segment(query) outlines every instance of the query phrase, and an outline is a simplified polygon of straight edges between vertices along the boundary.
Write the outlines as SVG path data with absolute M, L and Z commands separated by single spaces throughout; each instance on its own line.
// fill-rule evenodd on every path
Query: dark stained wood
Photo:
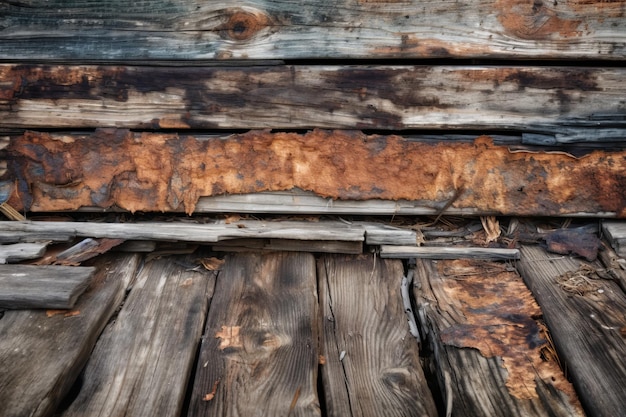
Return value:
M 63 416 L 133 416 L 145 415 L 179 417 L 182 408 L 188 380 L 191 373 L 205 318 L 215 282 L 215 273 L 207 271 L 187 271 L 178 261 L 186 262 L 190 259 L 171 256 L 150 262 L 142 268 L 131 291 L 114 323 L 107 327 L 97 344 L 84 371 L 84 382 L 78 395 Z
M 522 151 L 493 144 L 491 136 L 480 136 L 472 143 L 433 143 L 415 142 L 396 135 L 367 135 L 357 131 L 331 131 L 315 130 L 305 134 L 261 131 L 209 138 L 156 133 L 138 133 L 106 129 L 82 136 L 29 132 L 12 140 L 9 150 L 12 156 L 11 171 L 19 185 L 10 201 L 15 208 L 23 206 L 32 211 L 75 210 L 81 207 L 118 207 L 132 211 L 182 211 L 192 213 L 200 196 L 300 189 L 309 190 L 325 198 L 362 200 L 373 199 L 422 201 L 424 205 L 441 209 L 467 209 L 490 214 L 560 216 L 581 214 L 626 217 L 626 196 L 623 185 L 626 180 L 626 151 L 595 151 L 580 159 L 564 153 Z M 291 237 L 253 233 L 244 227 L 223 238 L 248 237 Z M 312 234 L 302 234 L 312 240 L 321 240 Z
M 203 416 L 320 416 L 316 385 L 318 361 L 317 304 L 315 261 L 311 254 L 280 252 L 271 254 L 246 253 L 228 256 L 218 279 L 206 326 L 192 393 L 188 417 Z
M 591 266 L 587 271 L 602 267 L 597 264 L 589 264 L 574 258 L 549 254 L 539 247 L 533 246 L 521 246 L 522 257 L 518 264 L 518 268 L 525 281 L 541 306 L 546 323 L 550 330 L 560 357 L 587 413 L 590 417 L 623 415 L 626 408 L 626 398 L 623 394 L 626 377 L 626 339 L 623 332 L 626 327 L 626 295 L 613 280 L 595 280 L 589 291 L 581 295 L 568 292 L 561 288 L 558 278 L 564 274 L 578 271 L 584 274 L 585 270 L 578 269 L 583 265 Z M 594 278 L 586 278 L 590 281 Z
M 233 239 L 220 242 L 220 244 L 211 246 L 214 251 L 288 251 L 299 252 L 360 254 L 363 250 L 363 242 L 323 241 L 313 241 L 289 239 Z
M 86 0 L 26 0 L 0 2 L 0 59 L 25 60 L 65 60 L 88 59 L 101 61 L 116 60 L 295 59 L 318 58 L 432 58 L 451 57 L 566 58 L 619 59 L 626 55 L 624 1 L 529 2 L 518 0 L 476 0 L 460 3 L 438 1 L 340 0 L 260 0 L 252 2 L 230 1 L 203 2 L 198 0 L 179 2 L 156 0 L 129 3 L 117 0 L 107 0 L 96 5 Z
M 44 254 L 48 243 L 17 243 L 10 245 L 0 245 L 0 265 L 9 262 L 16 262 L 24 260 L 36 259 Z
M 427 340 L 433 353 L 437 376 L 447 410 L 454 416 L 566 416 L 585 416 L 573 388 L 554 361 L 546 361 L 541 354 L 547 342 L 534 319 L 541 315 L 541 310 L 517 273 L 502 263 L 474 260 L 450 260 L 440 261 L 418 260 L 415 275 L 415 296 L 423 334 Z
M 52 309 L 71 309 L 80 295 L 86 290 L 95 271 L 93 267 L 40 266 L 17 265 L 0 265 L 0 308 L 21 309 L 47 308 Z
M 418 343 L 410 333 L 403 306 L 400 285 L 404 273 L 401 261 L 377 259 L 370 255 L 356 256 L 325 255 L 318 262 L 318 268 L 323 335 L 323 358 L 322 373 L 328 416 L 436 416 L 437 412 L 420 363 Z
M 0 127 L 25 129 L 46 128 L 77 128 L 112 127 L 138 129 L 293 129 L 316 128 L 343 129 L 496 129 L 543 133 L 540 143 L 578 141 L 622 141 L 626 134 L 626 109 L 624 105 L 626 69 L 611 67 L 602 68 L 491 66 L 307 66 L 303 65 L 232 67 L 200 67 L 17 65 L 0 65 Z M 526 142 L 537 142 L 536 137 L 525 135 Z
M 133 278 L 140 259 L 135 255 L 118 255 L 115 259 L 104 256 L 96 264 L 98 270 L 89 288 L 71 311 L 50 312 L 49 318 L 44 310 L 14 310 L 6 311 L 0 322 L 0 417 L 19 417 L 23 416 L 42 417 L 51 415 L 74 383 L 87 360 L 99 335 L 111 316 L 122 301 L 127 287 Z

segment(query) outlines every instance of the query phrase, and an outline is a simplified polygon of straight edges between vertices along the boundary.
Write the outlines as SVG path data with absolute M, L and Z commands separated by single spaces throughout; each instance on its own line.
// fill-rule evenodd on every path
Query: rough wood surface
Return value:
M 191 373 L 205 318 L 215 282 L 215 272 L 188 271 L 176 261 L 188 262 L 187 258 L 165 257 L 148 263 L 142 268 L 115 322 L 108 326 L 98 342 L 86 366 L 83 378 L 84 382 L 77 397 L 63 414 L 64 417 L 77 416 L 163 416 L 180 417 L 188 380 Z
M 44 254 L 48 243 L 17 243 L 10 245 L 0 245 L 0 265 L 9 262 L 16 262 L 24 260 L 36 259 Z
M 212 250 L 217 251 L 290 251 L 296 252 L 327 253 L 360 254 L 363 250 L 362 242 L 323 241 L 314 241 L 286 239 L 233 239 L 231 240 L 223 241 L 218 245 L 213 245 Z
M 97 5 L 85 0 L 24 0 L 0 2 L 0 59 L 25 60 L 154 60 L 372 58 L 394 57 L 409 58 L 474 57 L 482 56 L 520 58 L 592 58 L 619 59 L 626 55 L 624 1 L 527 2 L 518 0 L 474 0 L 462 3 L 409 0 L 404 1 L 364 0 L 356 2 L 329 0 L 268 0 L 203 2 L 198 0 L 182 2 L 151 0 L 130 4 L 116 0 L 108 0 Z
M 417 258 L 440 259 L 456 259 L 463 258 L 496 260 L 519 259 L 520 253 L 518 249 L 491 248 L 471 247 L 440 247 L 408 246 L 399 246 L 383 245 L 380 249 L 380 254 L 382 258 Z
M 68 309 L 72 308 L 81 294 L 86 290 L 95 271 L 93 267 L 41 266 L 17 265 L 0 265 L 0 308 L 19 309 Z
M 619 256 L 626 257 L 626 222 L 616 221 L 604 221 L 602 224 L 602 230 L 604 234 L 607 238 L 614 249 Z
M 312 254 L 281 252 L 270 254 L 238 254 L 227 257 L 224 269 L 220 272 L 205 329 L 188 416 L 194 416 L 321 416 L 316 384 L 318 363 L 317 304 L 315 261 Z
M 400 291 L 401 281 L 404 273 L 401 261 L 391 260 L 377 260 L 372 256 L 335 256 L 327 255 L 318 260 L 318 270 L 322 316 L 324 362 L 322 372 L 328 416 L 437 416 L 437 411 L 420 363 L 418 343 L 409 332 Z
M 113 127 L 139 129 L 173 128 L 178 129 L 292 129 L 315 128 L 346 129 L 481 129 L 519 130 L 544 133 L 539 142 L 567 142 L 568 135 L 579 135 L 570 141 L 623 140 L 626 133 L 626 108 L 624 104 L 626 72 L 624 68 L 438 66 L 310 66 L 227 67 L 81 66 L 38 66 L 0 64 L 0 127 L 28 129 L 43 128 L 76 128 Z
M 623 332 L 626 327 L 626 295 L 613 280 L 594 280 L 590 277 L 585 278 L 584 274 L 597 268 L 597 264 L 588 264 L 576 259 L 547 253 L 538 246 L 522 246 L 522 257 L 518 264 L 518 268 L 525 281 L 541 306 L 545 320 L 551 332 L 554 343 L 565 368 L 577 391 L 587 414 L 592 417 L 622 415 L 626 409 L 626 398 L 623 394 L 626 377 L 626 339 Z M 582 295 L 564 291 L 564 282 L 558 279 L 569 273 L 570 278 L 574 279 L 583 275 L 582 282 L 585 286 L 592 285 Z M 583 265 L 588 265 L 583 269 L 579 269 Z
M 410 141 L 398 136 L 365 135 L 356 131 L 331 131 L 315 130 L 305 134 L 261 131 L 204 139 L 173 134 L 136 133 L 120 130 L 99 130 L 83 137 L 30 132 L 14 139 L 9 147 L 11 172 L 19 185 L 10 202 L 15 207 L 25 207 L 33 211 L 74 210 L 83 207 L 119 207 L 132 211 L 193 211 L 200 196 L 300 189 L 309 190 L 323 197 L 360 200 L 375 199 L 423 201 L 425 205 L 441 209 L 450 207 L 510 215 L 562 216 L 584 213 L 603 216 L 626 216 L 626 195 L 623 191 L 626 180 L 626 151 L 595 151 L 581 158 L 562 153 L 521 151 L 493 144 L 489 136 L 480 136 L 472 143 L 427 143 Z M 244 228 L 232 237 L 248 237 Z
M 43 417 L 51 415 L 74 383 L 87 360 L 100 333 L 117 307 L 122 301 L 127 287 L 133 278 L 140 259 L 135 255 L 117 255 L 114 260 L 105 256 L 96 263 L 98 270 L 89 288 L 78 301 L 73 310 L 56 312 L 48 311 L 50 318 L 43 310 L 15 310 L 5 311 L 0 323 L 0 417 Z

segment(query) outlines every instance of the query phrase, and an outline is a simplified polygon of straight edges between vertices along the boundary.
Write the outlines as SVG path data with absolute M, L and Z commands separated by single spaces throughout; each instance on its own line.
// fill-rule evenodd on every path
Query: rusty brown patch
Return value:
M 585 16 L 594 15 L 598 15 L 599 19 L 606 17 L 624 17 L 626 10 L 626 0 L 569 0 L 567 3 L 572 10 L 581 15 Z
M 239 41 L 244 41 L 254 37 L 257 33 L 266 28 L 270 25 L 271 20 L 269 16 L 260 10 L 233 8 L 235 9 L 229 9 L 224 13 L 228 18 L 226 23 L 217 27 L 222 37 L 228 39 Z
M 626 218 L 626 151 L 612 152 L 595 151 L 580 159 L 562 154 L 511 152 L 505 147 L 494 145 L 488 136 L 478 137 L 474 143 L 423 143 L 406 140 L 398 136 L 368 136 L 356 131 L 333 131 L 315 130 L 305 134 L 259 131 L 204 140 L 174 134 L 134 133 L 122 130 L 103 129 L 68 141 L 67 136 L 30 132 L 10 140 L 8 169 L 18 185 L 9 202 L 15 208 L 36 211 L 74 210 L 83 207 L 109 208 L 115 206 L 131 211 L 184 211 L 190 214 L 201 196 L 290 190 L 296 188 L 311 191 L 323 197 L 342 199 L 420 200 L 438 209 L 456 194 L 452 207 L 474 209 L 481 212 L 522 215 L 563 215 L 575 213 L 613 212 Z
M 554 6 L 554 3 L 541 0 L 496 0 L 494 4 L 497 13 L 498 19 L 507 33 L 522 39 L 539 40 L 557 37 L 568 38 L 582 36 L 582 31 L 580 26 L 583 21 L 578 14 L 573 14 L 565 9 L 566 5 Z

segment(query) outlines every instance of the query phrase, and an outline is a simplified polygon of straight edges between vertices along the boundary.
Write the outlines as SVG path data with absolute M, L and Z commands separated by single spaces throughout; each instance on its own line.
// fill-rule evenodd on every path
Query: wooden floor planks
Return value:
M 378 260 L 372 256 L 349 256 L 327 255 L 318 261 L 323 335 L 322 350 L 325 362 L 322 371 L 328 416 L 437 416 L 437 411 L 420 364 L 418 344 L 415 338 L 410 334 L 403 307 L 400 286 L 404 271 L 401 262 L 396 260 Z

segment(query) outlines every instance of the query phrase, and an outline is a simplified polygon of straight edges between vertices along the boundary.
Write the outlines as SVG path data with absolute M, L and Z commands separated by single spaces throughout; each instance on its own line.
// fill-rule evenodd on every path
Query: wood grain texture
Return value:
M 24 260 L 36 259 L 44 254 L 48 243 L 17 243 L 10 245 L 0 245 L 0 265 L 9 262 L 16 262 Z
M 95 271 L 93 267 L 40 266 L 19 265 L 0 265 L 0 308 L 18 309 L 68 309 L 72 308 L 81 294 L 86 290 Z
M 323 198 L 365 200 L 371 199 L 420 201 L 426 206 L 442 209 L 453 208 L 508 215 L 564 216 L 581 214 L 626 217 L 626 150 L 597 150 L 580 158 L 561 152 L 536 152 L 495 145 L 489 136 L 478 136 L 473 143 L 447 143 L 417 142 L 395 135 L 366 135 L 358 131 L 335 131 L 315 130 L 305 133 L 257 131 L 207 138 L 165 133 L 137 133 L 121 130 L 101 129 L 86 135 L 69 135 L 29 132 L 13 139 L 9 147 L 11 174 L 18 184 L 10 202 L 13 207 L 36 211 L 75 210 L 81 207 L 122 208 L 131 211 L 182 211 L 192 213 L 200 196 L 300 189 L 312 191 Z M 249 237 L 253 233 L 240 228 L 233 237 Z M 256 237 L 290 237 L 257 235 Z
M 27 0 L 0 2 L 0 33 L 4 41 L 0 45 L 0 59 L 29 60 L 65 60 L 88 59 L 101 61 L 116 60 L 291 59 L 316 58 L 383 58 L 498 57 L 620 59 L 626 54 L 625 43 L 624 1 L 527 2 L 518 0 L 474 0 L 463 3 L 409 0 L 400 1 L 364 0 L 355 2 L 327 0 L 318 1 L 264 0 L 203 2 L 198 0 L 182 2 L 152 0 L 131 4 L 117 0 L 107 0 L 96 5 L 86 0 Z
M 401 246 L 383 245 L 380 249 L 380 254 L 382 258 L 406 258 L 449 259 L 458 259 L 462 258 L 496 260 L 519 259 L 521 253 L 516 249 L 493 248 L 471 247 L 440 247 L 408 246 Z
M 188 262 L 189 259 L 171 256 L 149 262 L 141 270 L 115 322 L 106 328 L 95 348 L 84 371 L 84 382 L 77 397 L 63 414 L 64 417 L 77 416 L 103 417 L 153 415 L 176 417 L 180 416 L 188 380 L 191 373 L 205 318 L 215 282 L 215 272 L 186 271 L 177 261 Z
M 585 416 L 573 388 L 560 369 L 557 362 L 543 359 L 542 348 L 547 342 L 534 319 L 542 313 L 519 275 L 501 263 L 472 260 L 436 261 L 418 260 L 415 275 L 416 287 L 414 292 L 422 330 L 433 352 L 437 376 L 448 415 L 457 416 L 556 416 Z
M 360 254 L 363 250 L 363 246 L 362 242 L 328 241 L 318 241 L 287 239 L 234 239 L 222 241 L 219 245 L 212 245 L 213 251 L 286 251 L 299 252 L 322 253 L 331 253 Z
M 626 295 L 613 280 L 603 280 L 596 284 L 603 292 L 595 291 L 582 295 L 565 292 L 556 281 L 564 273 L 577 271 L 584 262 L 576 259 L 547 253 L 538 246 L 521 246 L 522 257 L 518 264 L 518 268 L 525 281 L 541 306 L 546 323 L 550 329 L 557 350 L 567 372 L 575 387 L 587 414 L 592 417 L 622 415 L 626 409 L 626 398 L 623 394 L 623 389 L 626 378 L 626 341 L 623 332 L 626 327 Z M 598 268 L 598 264 L 592 264 L 590 268 Z
M 79 300 L 71 312 L 55 314 L 49 318 L 43 310 L 7 310 L 0 321 L 0 405 L 0 417 L 20 417 L 24 416 L 41 417 L 50 416 L 73 385 L 88 358 L 99 335 L 111 316 L 122 301 L 127 287 L 134 277 L 140 258 L 135 255 L 118 255 L 115 259 L 105 256 L 96 262 L 97 272 L 89 288 Z
M 218 279 L 205 330 L 189 410 L 189 416 L 320 416 L 320 411 L 316 385 L 318 361 L 317 300 L 315 262 L 312 254 L 302 253 L 277 252 L 272 254 L 236 254 L 228 257 Z
M 317 128 L 342 129 L 478 129 L 520 130 L 536 134 L 526 136 L 527 142 L 554 143 L 573 141 L 623 141 L 626 131 L 626 68 L 479 66 L 356 66 L 296 65 L 235 67 L 200 67 L 21 65 L 0 64 L 0 127 L 28 129 L 43 128 L 81 128 L 112 127 L 138 129 L 294 129 Z M 536 133 L 543 133 L 539 141 Z
M 323 349 L 324 363 L 322 373 L 328 416 L 437 416 L 437 411 L 420 364 L 418 342 L 410 335 L 399 288 L 404 273 L 401 261 L 391 260 L 377 260 L 372 256 L 353 256 L 327 255 L 318 260 L 318 271 L 320 290 L 320 302 L 322 306 Z
M 618 255 L 622 257 L 626 257 L 626 223 L 619 221 L 604 221 L 602 224 L 602 230 L 604 234 Z

